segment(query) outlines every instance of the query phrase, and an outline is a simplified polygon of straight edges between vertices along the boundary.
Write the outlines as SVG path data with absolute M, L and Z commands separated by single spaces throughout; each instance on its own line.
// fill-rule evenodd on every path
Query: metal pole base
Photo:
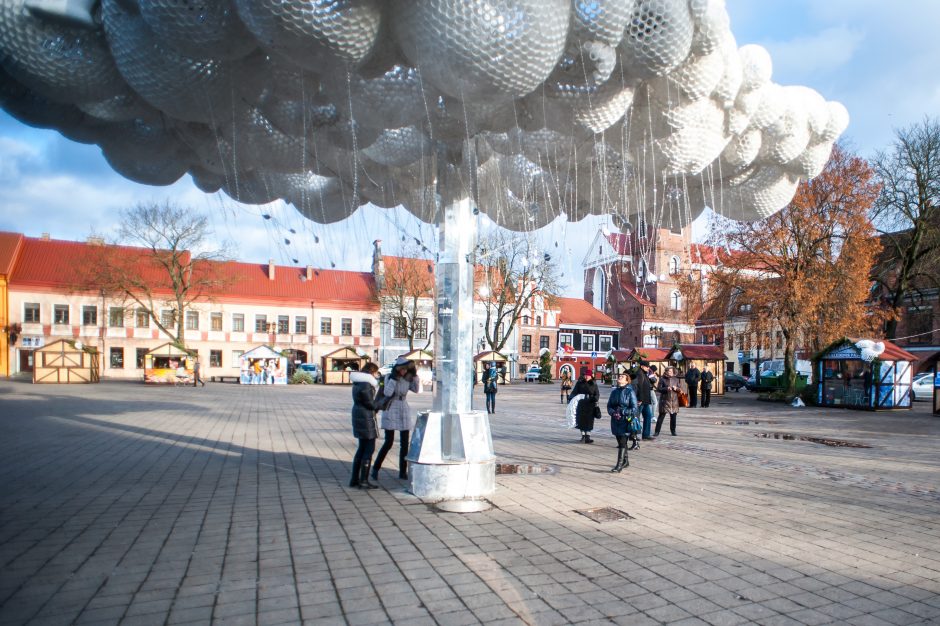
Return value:
M 408 456 L 412 493 L 419 498 L 430 500 L 479 500 L 496 492 L 495 458 L 487 416 L 483 411 L 473 411 L 457 415 L 445 415 L 439 412 L 423 412 L 419 414 Z M 448 456 L 443 455 L 443 423 L 446 419 L 450 421 L 451 445 L 452 454 Z

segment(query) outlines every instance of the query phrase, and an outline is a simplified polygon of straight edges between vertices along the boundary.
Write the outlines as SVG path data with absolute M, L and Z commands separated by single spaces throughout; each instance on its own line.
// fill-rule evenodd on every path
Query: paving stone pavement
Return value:
M 843 410 L 798 409 L 758 402 L 747 391 L 714 399 L 710 409 L 684 409 L 676 436 L 643 443 L 622 475 L 610 473 L 616 453 L 607 420 L 598 421 L 594 445 L 581 444 L 575 431 L 566 430 L 556 385 L 518 384 L 500 391 L 491 425 L 499 463 L 553 466 L 553 473 L 498 476 L 492 510 L 475 514 L 442 513 L 406 493 L 394 450 L 380 478 L 382 490 L 362 491 L 346 487 L 355 445 L 349 423 L 349 387 L 249 387 L 216 383 L 203 388 L 164 388 L 123 381 L 84 386 L 37 385 L 0 380 L 0 624 L 557 624 L 940 624 L 940 421 L 920 402 L 914 411 L 878 414 Z M 575 511 L 607 506 L 629 513 L 628 520 L 597 523 Z M 829 447 L 799 437 L 841 439 L 871 448 Z M 413 396 L 413 409 L 429 408 L 431 397 Z

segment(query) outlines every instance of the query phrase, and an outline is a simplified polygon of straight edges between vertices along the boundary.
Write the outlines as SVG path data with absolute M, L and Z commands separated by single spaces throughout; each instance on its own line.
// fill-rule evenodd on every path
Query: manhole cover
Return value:
M 503 464 L 496 464 L 496 475 L 513 475 L 536 474 L 554 474 L 557 470 L 554 466 L 548 465 Z
M 762 438 L 769 438 L 787 440 L 795 440 L 804 441 L 826 445 L 832 447 L 865 448 L 871 448 L 871 446 L 864 444 L 842 440 L 817 437 L 801 436 L 785 433 L 757 433 L 755 436 Z
M 573 511 L 584 516 L 598 523 L 627 520 L 633 518 L 625 512 L 608 507 L 599 507 L 583 510 Z

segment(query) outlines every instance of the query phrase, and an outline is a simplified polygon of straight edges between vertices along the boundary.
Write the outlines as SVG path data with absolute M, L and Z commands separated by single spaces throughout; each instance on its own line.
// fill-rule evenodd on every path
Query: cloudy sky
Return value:
M 367 267 L 373 239 L 383 239 L 385 251 L 395 253 L 416 240 L 430 242 L 434 231 L 399 210 L 362 209 L 339 225 L 325 226 L 310 223 L 289 207 L 273 204 L 262 207 L 241 205 L 221 194 L 205 195 L 192 185 L 188 176 L 170 187 L 146 187 L 126 181 L 112 171 L 96 147 L 72 143 L 56 133 L 26 127 L 0 111 L 0 229 L 37 236 L 48 232 L 53 238 L 82 240 L 93 234 L 112 237 L 118 209 L 143 201 L 174 201 L 209 213 L 218 239 L 233 243 L 233 256 L 243 261 L 312 264 L 316 266 L 361 270 Z M 844 136 L 854 150 L 866 157 L 890 146 L 895 130 L 940 113 L 940 39 L 935 29 L 940 22 L 940 3 L 935 0 L 826 0 L 726 0 L 737 44 L 758 43 L 767 48 L 774 62 L 773 81 L 783 85 L 798 84 L 812 87 L 827 99 L 841 101 L 851 113 L 851 123 Z M 602 221 L 594 218 L 575 225 L 557 221 L 542 231 L 544 246 L 561 253 L 568 295 L 581 295 L 580 261 Z M 696 233 L 704 231 L 700 220 Z

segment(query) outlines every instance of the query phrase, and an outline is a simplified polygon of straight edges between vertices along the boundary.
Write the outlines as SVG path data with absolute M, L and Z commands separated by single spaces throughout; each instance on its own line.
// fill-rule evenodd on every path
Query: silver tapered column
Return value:
M 444 500 L 477 500 L 495 492 L 495 458 L 487 415 L 483 411 L 471 411 L 473 382 L 472 339 L 473 305 L 473 249 L 476 227 L 470 198 L 464 197 L 447 203 L 443 208 L 443 218 L 440 224 L 440 255 L 436 266 L 437 318 L 435 356 L 437 378 L 433 410 L 419 415 L 409 455 L 412 493 L 422 498 Z M 474 510 L 471 505 L 461 510 Z

